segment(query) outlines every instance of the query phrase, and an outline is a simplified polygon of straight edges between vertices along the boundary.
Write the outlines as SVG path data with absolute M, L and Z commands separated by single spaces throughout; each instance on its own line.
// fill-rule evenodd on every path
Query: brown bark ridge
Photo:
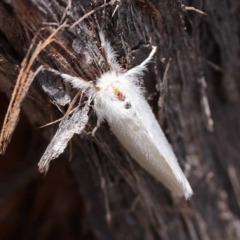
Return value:
M 0 218 L 1 224 L 0 233 L 1 239 L 146 239 L 176 239 L 183 240 L 240 239 L 240 189 L 239 176 L 240 136 L 239 81 L 240 51 L 239 32 L 240 26 L 239 2 L 230 0 L 194 1 L 182 2 L 178 0 L 120 0 L 116 1 L 60 0 L 53 1 L 41 0 L 6 0 L 0 2 L 0 78 L 1 124 L 7 111 L 8 100 L 11 96 L 25 58 L 28 62 L 39 44 L 44 42 L 60 25 L 65 24 L 54 36 L 50 43 L 34 58 L 24 80 L 33 81 L 26 93 L 18 92 L 21 110 L 20 119 L 13 133 L 7 134 L 12 140 L 1 158 L 0 177 L 0 201 L 1 207 Z M 39 68 L 46 65 L 65 73 L 83 78 L 89 81 L 96 79 L 106 67 L 100 48 L 99 29 L 103 29 L 104 33 L 118 55 L 119 62 L 127 69 L 140 63 L 150 52 L 150 45 L 158 45 L 158 50 L 155 59 L 143 80 L 146 87 L 146 94 L 155 114 L 168 138 L 193 189 L 194 195 L 190 201 L 186 201 L 170 194 L 163 186 L 151 177 L 132 160 L 111 132 L 106 122 L 97 131 L 95 140 L 89 134 L 96 124 L 96 118 L 91 109 L 88 115 L 90 117 L 87 124 L 86 105 L 78 109 L 70 116 L 65 116 L 71 102 L 78 93 L 58 77 Z M 37 164 L 55 134 L 55 140 L 66 135 L 58 130 L 58 124 L 72 131 L 66 137 L 67 141 L 76 133 L 61 156 L 50 164 L 49 170 L 45 175 L 38 173 Z M 60 124 L 56 123 L 41 129 L 35 129 L 58 119 L 62 119 Z M 77 124 L 76 116 L 83 119 L 80 125 L 75 128 L 71 125 Z M 170 57 L 172 61 L 166 76 L 164 72 Z M 31 76 L 38 68 L 39 72 L 34 81 Z M 206 15 L 193 10 L 203 10 Z M 32 48 L 27 56 L 28 49 L 32 43 Z M 73 107 L 79 106 L 77 100 Z

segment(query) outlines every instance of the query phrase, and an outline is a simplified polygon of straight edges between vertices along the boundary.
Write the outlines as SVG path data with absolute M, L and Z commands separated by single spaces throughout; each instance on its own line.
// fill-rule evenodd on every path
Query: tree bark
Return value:
M 95 139 L 88 134 L 96 125 L 96 117 L 92 113 L 83 133 L 74 137 L 62 156 L 50 163 L 50 168 L 46 176 L 38 173 L 37 164 L 58 128 L 58 123 L 38 130 L 36 128 L 63 117 L 76 91 L 58 77 L 48 72 L 40 72 L 33 82 L 21 107 L 22 111 L 11 142 L 1 160 L 0 182 L 1 208 L 0 218 L 2 223 L 0 231 L 1 239 L 87 239 L 162 239 L 166 240 L 175 239 L 183 240 L 240 239 L 240 186 L 239 179 L 240 133 L 239 84 L 240 48 L 239 35 L 240 25 L 239 2 L 231 0 L 191 1 L 182 2 L 178 0 L 124 0 L 107 2 L 103 8 L 104 1 L 66 0 L 49 1 L 45 0 L 12 0 L 0 2 L 0 64 L 1 116 L 2 122 L 18 75 L 21 68 L 21 64 L 34 37 L 36 42 L 43 41 L 66 19 L 68 25 L 54 36 L 54 41 L 45 48 L 35 60 L 33 70 L 42 65 L 47 65 L 62 72 L 81 77 L 89 81 L 94 81 L 105 67 L 100 50 L 99 30 L 103 29 L 107 39 L 118 54 L 118 60 L 124 68 L 128 69 L 138 64 L 147 57 L 151 49 L 150 44 L 158 46 L 156 57 L 143 80 L 146 88 L 146 96 L 159 122 L 167 136 L 194 191 L 193 197 L 188 201 L 174 196 L 133 161 L 111 132 L 106 122 L 98 130 Z M 72 28 L 68 27 L 86 14 L 86 18 Z M 165 78 L 164 72 L 170 56 L 172 61 Z M 185 6 L 192 6 L 205 12 L 206 16 Z

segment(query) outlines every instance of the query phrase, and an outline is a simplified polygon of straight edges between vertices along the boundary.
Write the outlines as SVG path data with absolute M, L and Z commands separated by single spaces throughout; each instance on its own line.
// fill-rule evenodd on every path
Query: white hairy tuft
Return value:
M 186 178 L 179 165 L 176 157 L 157 121 L 151 109 L 142 92 L 142 89 L 137 85 L 138 79 L 147 69 L 147 65 L 151 60 L 156 52 L 157 48 L 153 47 L 151 52 L 147 59 L 137 66 L 123 74 L 119 65 L 116 60 L 116 55 L 108 41 L 106 41 L 102 31 L 99 35 L 106 59 L 111 68 L 111 70 L 103 74 L 96 82 L 96 86 L 82 79 L 65 74 L 59 74 L 64 80 L 72 84 L 73 87 L 87 92 L 94 100 L 94 108 L 99 120 L 106 119 L 112 130 L 122 144 L 130 154 L 144 169 L 161 182 L 174 193 L 180 196 L 185 196 L 186 200 L 192 196 L 193 192 Z

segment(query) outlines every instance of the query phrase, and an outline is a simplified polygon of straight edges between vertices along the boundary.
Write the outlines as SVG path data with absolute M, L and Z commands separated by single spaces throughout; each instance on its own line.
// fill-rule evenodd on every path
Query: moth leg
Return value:
M 92 133 L 92 137 L 95 137 L 95 134 L 98 128 L 100 127 L 101 122 L 98 118 L 97 123 L 97 124 L 95 128 L 93 129 Z
M 102 53 L 104 57 L 106 60 L 108 71 L 113 70 L 117 72 L 121 72 L 120 66 L 119 65 L 116 59 L 116 54 L 108 41 L 106 40 L 104 35 L 102 31 L 101 32 L 100 30 L 99 35 L 101 42 L 101 47 Z
M 151 61 L 153 57 L 156 52 L 157 48 L 156 46 L 152 46 L 152 50 L 147 58 L 139 65 L 144 66 L 145 66 Z
M 156 52 L 157 48 L 158 47 L 154 46 L 153 45 L 152 50 L 147 58 L 139 65 L 129 70 L 124 74 L 127 75 L 134 77 L 142 76 L 144 71 L 148 70 L 146 65 L 151 61 L 153 57 Z
M 87 81 L 80 77 L 76 77 L 63 73 L 60 72 L 54 69 L 50 68 L 44 68 L 44 71 L 48 71 L 53 73 L 54 74 L 59 76 L 66 82 L 70 83 L 73 87 L 74 88 L 78 89 L 84 92 L 85 90 L 90 96 L 92 95 L 98 91 L 98 90 L 94 84 L 90 81 Z

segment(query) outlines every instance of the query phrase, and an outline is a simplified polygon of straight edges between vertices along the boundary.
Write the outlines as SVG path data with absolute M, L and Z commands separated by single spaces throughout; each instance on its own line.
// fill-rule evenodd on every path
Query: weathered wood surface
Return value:
M 237 1 L 218 0 L 181 2 L 176 0 L 144 0 L 138 1 L 122 0 L 97 11 L 72 29 L 64 28 L 55 37 L 56 41 L 47 47 L 36 60 L 34 70 L 41 64 L 47 64 L 60 71 L 89 80 L 94 80 L 104 68 L 98 35 L 99 28 L 103 28 L 107 38 L 117 52 L 121 63 L 127 69 L 141 62 L 148 54 L 150 50 L 149 43 L 159 46 L 156 58 L 144 80 L 149 101 L 166 134 L 174 149 L 194 191 L 194 195 L 189 202 L 171 195 L 164 187 L 153 179 L 133 162 L 104 123 L 97 132 L 97 140 L 87 134 L 97 124 L 93 113 L 83 135 L 74 137 L 64 155 L 50 164 L 50 170 L 45 177 L 37 173 L 37 164 L 57 129 L 56 125 L 39 130 L 31 130 L 62 117 L 69 103 L 76 93 L 70 86 L 62 83 L 61 79 L 48 73 L 39 73 L 22 105 L 22 115 L 5 156 L 1 156 L 0 186 L 1 206 L 0 220 L 3 226 L 0 230 L 1 239 L 58 239 L 125 239 L 205 239 L 240 239 L 240 194 L 239 175 L 240 137 L 239 80 L 240 50 L 239 35 L 240 15 Z M 68 2 L 64 0 L 60 1 L 34 0 L 0 1 L 0 90 L 10 98 L 19 72 L 21 62 L 25 55 L 33 37 L 47 23 L 39 36 L 44 40 L 60 24 Z M 73 1 L 71 9 L 66 13 L 69 26 L 93 9 L 102 5 L 104 1 Z M 207 17 L 192 11 L 184 11 L 182 4 L 206 11 Z M 167 61 L 171 56 L 173 60 L 169 69 L 167 78 L 163 82 L 163 76 Z M 1 96 L 1 117 L 5 115 L 7 103 Z M 118 3 L 119 7 L 112 18 L 112 14 Z

